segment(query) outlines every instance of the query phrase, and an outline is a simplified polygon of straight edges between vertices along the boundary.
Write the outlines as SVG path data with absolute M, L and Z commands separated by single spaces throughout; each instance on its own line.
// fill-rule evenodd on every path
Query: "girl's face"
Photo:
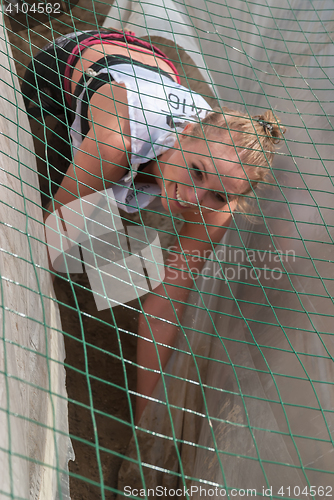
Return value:
M 198 212 L 200 206 L 202 213 L 220 210 L 230 211 L 235 209 L 238 195 L 246 191 L 249 186 L 246 175 L 233 146 L 218 143 L 211 140 L 192 138 L 182 134 L 180 144 L 176 142 L 174 148 L 163 154 L 159 160 L 160 173 L 157 178 L 157 182 L 161 188 L 162 204 L 165 209 L 175 213 Z

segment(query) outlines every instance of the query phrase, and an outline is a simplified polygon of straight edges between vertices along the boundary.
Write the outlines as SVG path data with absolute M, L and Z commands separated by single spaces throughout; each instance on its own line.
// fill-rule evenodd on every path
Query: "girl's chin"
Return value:
M 182 207 L 178 207 L 177 204 L 174 200 L 170 199 L 168 203 L 166 198 L 162 198 L 161 201 L 163 207 L 166 211 L 171 212 L 174 214 L 176 214 L 182 212 Z

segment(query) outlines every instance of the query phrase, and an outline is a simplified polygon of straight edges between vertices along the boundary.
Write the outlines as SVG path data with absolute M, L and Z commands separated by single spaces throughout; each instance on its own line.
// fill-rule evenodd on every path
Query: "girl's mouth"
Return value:
M 178 191 L 178 186 L 176 183 L 175 195 L 177 202 L 182 208 L 189 207 L 189 204 L 183 200 L 182 199 Z

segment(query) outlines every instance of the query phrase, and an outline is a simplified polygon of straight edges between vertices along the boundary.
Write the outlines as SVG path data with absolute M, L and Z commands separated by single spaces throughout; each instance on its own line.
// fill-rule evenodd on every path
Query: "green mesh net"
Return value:
M 1 275 L 0 402 L 0 497 L 15 499 L 175 498 L 242 498 L 251 496 L 277 498 L 333 498 L 334 490 L 333 429 L 334 424 L 333 355 L 333 94 L 334 19 L 330 0 L 236 1 L 118 0 L 108 3 L 81 0 L 76 4 L 68 2 L 2 2 L 1 56 L 1 180 L 0 271 Z M 134 422 L 136 385 L 138 318 L 143 316 L 145 295 L 135 288 L 134 296 L 117 306 L 97 307 L 96 297 L 105 298 L 103 285 L 93 295 L 90 277 L 79 268 L 73 273 L 66 262 L 51 284 L 42 219 L 72 158 L 71 115 L 56 117 L 52 110 L 28 122 L 20 89 L 29 61 L 46 44 L 65 34 L 104 28 L 126 29 L 163 50 L 178 69 L 182 85 L 202 95 L 210 105 L 228 106 L 256 116 L 273 109 L 287 130 L 274 160 L 272 184 L 254 192 L 253 208 L 248 217 L 237 212 L 222 242 L 207 253 L 202 273 L 193 272 L 193 279 L 172 353 L 148 404 L 138 426 Z M 119 213 L 124 227 L 148 227 L 157 232 L 164 260 L 173 249 L 183 219 L 148 208 L 135 214 Z M 36 97 L 38 105 L 56 100 L 41 94 Z M 88 249 L 90 259 L 100 259 L 99 251 Z M 141 277 L 151 278 L 147 268 Z M 151 251 L 158 247 L 150 239 Z

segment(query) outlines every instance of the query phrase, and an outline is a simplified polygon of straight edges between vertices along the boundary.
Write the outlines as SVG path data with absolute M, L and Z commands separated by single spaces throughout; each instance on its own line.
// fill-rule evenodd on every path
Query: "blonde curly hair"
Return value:
M 191 136 L 195 137 L 206 138 L 210 137 L 217 141 L 233 145 L 246 174 L 249 182 L 249 187 L 242 193 L 238 197 L 238 205 L 237 210 L 244 212 L 249 212 L 252 204 L 252 199 L 255 195 L 254 190 L 258 185 L 262 186 L 275 183 L 271 170 L 277 144 L 282 140 L 285 129 L 270 109 L 263 114 L 252 117 L 242 112 L 225 108 L 214 108 L 201 122 L 197 123 L 192 126 Z

